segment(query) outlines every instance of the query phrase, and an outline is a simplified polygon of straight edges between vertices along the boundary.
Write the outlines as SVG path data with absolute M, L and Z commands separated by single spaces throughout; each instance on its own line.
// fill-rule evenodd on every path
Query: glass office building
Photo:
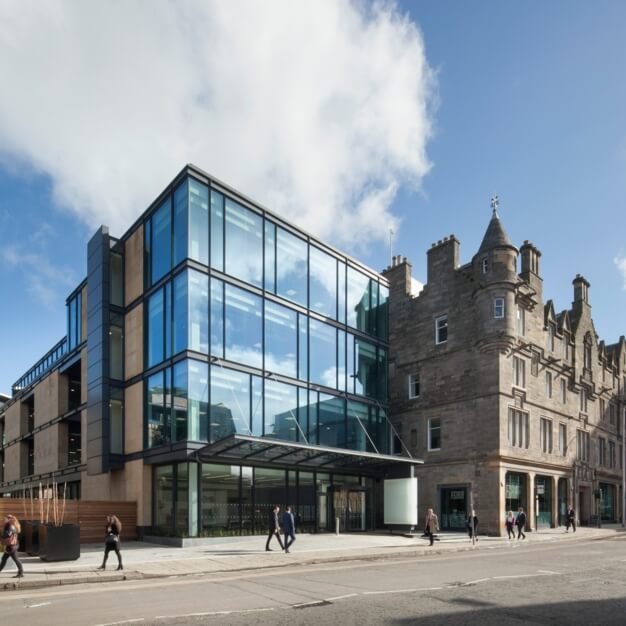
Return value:
M 82 455 L 83 498 L 91 477 L 109 473 L 113 482 L 127 478 L 144 510 L 140 516 L 145 532 L 190 536 L 264 531 L 270 506 L 292 504 L 301 528 L 316 531 L 334 527 L 337 516 L 343 529 L 366 530 L 382 524 L 382 478 L 402 465 L 405 476 L 410 460 L 391 455 L 392 434 L 387 415 L 388 337 L 388 285 L 384 277 L 304 232 L 193 166 L 187 166 L 122 238 L 114 239 L 103 226 L 88 244 L 88 274 L 83 296 L 68 301 L 69 329 L 64 351 L 80 351 L 85 364 L 85 449 Z

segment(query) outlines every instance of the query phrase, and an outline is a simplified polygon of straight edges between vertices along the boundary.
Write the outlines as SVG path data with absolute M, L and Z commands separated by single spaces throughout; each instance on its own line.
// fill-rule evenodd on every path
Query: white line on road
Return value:
M 237 610 L 229 610 L 206 612 L 199 612 L 174 615 L 163 615 L 155 616 L 155 619 L 176 619 L 190 617 L 201 617 L 210 616 L 227 615 L 242 614 L 260 612 L 274 611 L 276 607 L 268 607 L 266 608 L 247 609 Z M 101 625 L 105 626 L 109 625 Z
M 348 594 L 329 598 L 325 600 L 329 602 L 345 599 L 352 597 L 355 597 L 359 594 L 355 593 L 350 593 L 352 594 Z
M 410 593 L 423 591 L 427 591 L 442 590 L 442 587 L 430 587 L 428 588 L 423 588 L 401 589 L 397 590 L 375 591 L 368 591 L 362 592 L 362 595 L 381 595 L 403 593 Z
M 470 581 L 463 583 L 463 586 L 467 586 L 469 585 L 476 584 L 490 580 L 491 580 L 491 577 L 486 577 L 488 578 L 483 578 Z
M 29 605 L 28 604 L 26 608 L 37 608 L 39 607 L 51 605 L 51 602 L 43 602 L 45 603 L 41 603 Z
M 139 622 L 145 622 L 145 619 L 142 617 L 138 617 L 134 619 L 127 619 L 123 620 L 120 622 L 108 622 L 105 624 L 96 624 L 93 626 L 116 626 L 119 624 L 133 624 Z
M 548 570 L 538 570 L 539 574 L 540 573 L 551 575 L 561 575 L 561 572 L 559 572 Z

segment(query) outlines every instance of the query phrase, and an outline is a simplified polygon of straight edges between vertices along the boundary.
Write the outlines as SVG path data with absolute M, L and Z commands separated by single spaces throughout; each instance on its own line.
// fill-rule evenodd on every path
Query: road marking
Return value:
M 96 624 L 93 626 L 117 626 L 117 624 L 133 624 L 139 622 L 145 622 L 146 620 L 142 617 L 138 617 L 134 619 L 127 619 L 123 620 L 120 622 L 108 622 L 105 624 Z
M 475 579 L 477 580 L 470 581 L 463 583 L 463 586 L 467 586 L 469 585 L 476 584 L 490 580 L 491 580 L 491 577 L 486 577 L 488 578 Z
M 51 602 L 45 602 L 41 603 L 29 605 L 28 604 L 26 608 L 37 608 L 39 607 L 51 605 Z
M 345 595 L 328 598 L 327 597 L 326 601 L 331 602 L 358 596 L 358 594 L 356 593 L 350 593 L 352 594 L 347 594 Z
M 551 575 L 561 575 L 561 573 L 559 572 L 548 570 L 538 570 L 539 573 Z
M 423 591 L 427 591 L 442 590 L 442 587 L 430 587 L 428 588 L 423 588 L 401 589 L 397 590 L 375 591 L 368 591 L 362 592 L 362 595 L 381 595 L 403 593 L 411 593 Z
M 328 603 L 328 601 L 324 600 L 318 600 L 316 601 L 311 601 L 303 603 L 299 603 L 291 605 L 292 608 L 303 608 L 323 605 Z
M 229 610 L 206 612 L 199 612 L 174 615 L 159 615 L 154 617 L 154 619 L 175 619 L 189 617 L 199 617 L 223 615 L 244 614 L 248 613 L 261 612 L 274 611 L 276 607 L 269 607 L 265 608 L 233 610 Z M 108 625 L 98 625 L 101 626 L 110 626 Z

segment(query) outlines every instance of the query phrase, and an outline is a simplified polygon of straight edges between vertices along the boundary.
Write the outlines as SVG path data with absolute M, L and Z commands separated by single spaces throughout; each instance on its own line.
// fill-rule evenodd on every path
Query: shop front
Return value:
M 528 510 L 527 493 L 527 474 L 512 472 L 507 472 L 505 480 L 505 505 L 506 511 L 510 511 L 517 512 L 521 506 L 527 511 Z
M 440 525 L 442 530 L 465 530 L 466 526 L 466 521 L 469 514 L 468 489 L 464 484 L 460 486 L 448 486 L 440 488 L 440 499 L 441 503 L 440 507 L 441 513 Z
M 599 489 L 600 493 L 599 504 L 601 519 L 602 522 L 612 522 L 616 521 L 616 510 L 615 505 L 616 497 L 615 499 L 616 486 L 608 483 L 599 483 Z

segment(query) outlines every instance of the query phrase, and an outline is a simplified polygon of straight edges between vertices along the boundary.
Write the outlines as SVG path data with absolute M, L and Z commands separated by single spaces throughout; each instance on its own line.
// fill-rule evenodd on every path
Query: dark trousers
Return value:
M 17 567 L 19 573 L 22 574 L 23 572 L 23 568 L 21 563 L 18 557 L 17 548 L 9 552 L 5 551 L 2 556 L 0 563 L 0 572 L 4 568 L 9 558 L 12 558 Z
M 468 529 L 468 535 L 470 540 L 474 537 L 478 536 L 477 535 L 477 525 L 475 525 L 473 529 L 472 526 L 469 526 Z
M 567 523 L 566 530 L 569 530 L 570 526 L 573 528 L 573 532 L 576 532 L 576 526 L 575 519 L 571 518 L 568 518 Z
M 284 550 L 284 546 L 280 536 L 280 533 L 278 532 L 274 529 L 269 529 L 269 532 L 266 544 L 266 550 L 270 550 L 270 547 L 269 547 L 271 539 L 275 536 L 279 543 L 282 549 Z
M 289 547 L 296 541 L 295 533 L 291 532 L 292 533 L 285 533 L 284 536 L 284 549 L 288 551 Z
M 519 540 L 520 536 L 524 538 L 526 537 L 526 536 L 523 531 L 524 529 L 524 524 L 520 524 L 519 526 L 518 524 L 518 533 L 517 537 Z
M 113 543 L 109 543 L 105 544 L 105 551 L 102 566 L 103 567 L 105 566 L 110 552 L 113 551 L 116 553 L 118 561 L 118 567 L 122 568 L 122 560 L 121 553 L 119 547 L 119 542 Z
M 425 530 L 425 533 L 429 539 L 431 547 L 433 545 L 434 541 L 434 535 L 431 531 L 430 526 L 427 526 Z
M 511 539 L 511 538 L 515 539 L 515 531 L 513 526 L 507 524 L 506 528 L 507 530 L 508 538 Z

